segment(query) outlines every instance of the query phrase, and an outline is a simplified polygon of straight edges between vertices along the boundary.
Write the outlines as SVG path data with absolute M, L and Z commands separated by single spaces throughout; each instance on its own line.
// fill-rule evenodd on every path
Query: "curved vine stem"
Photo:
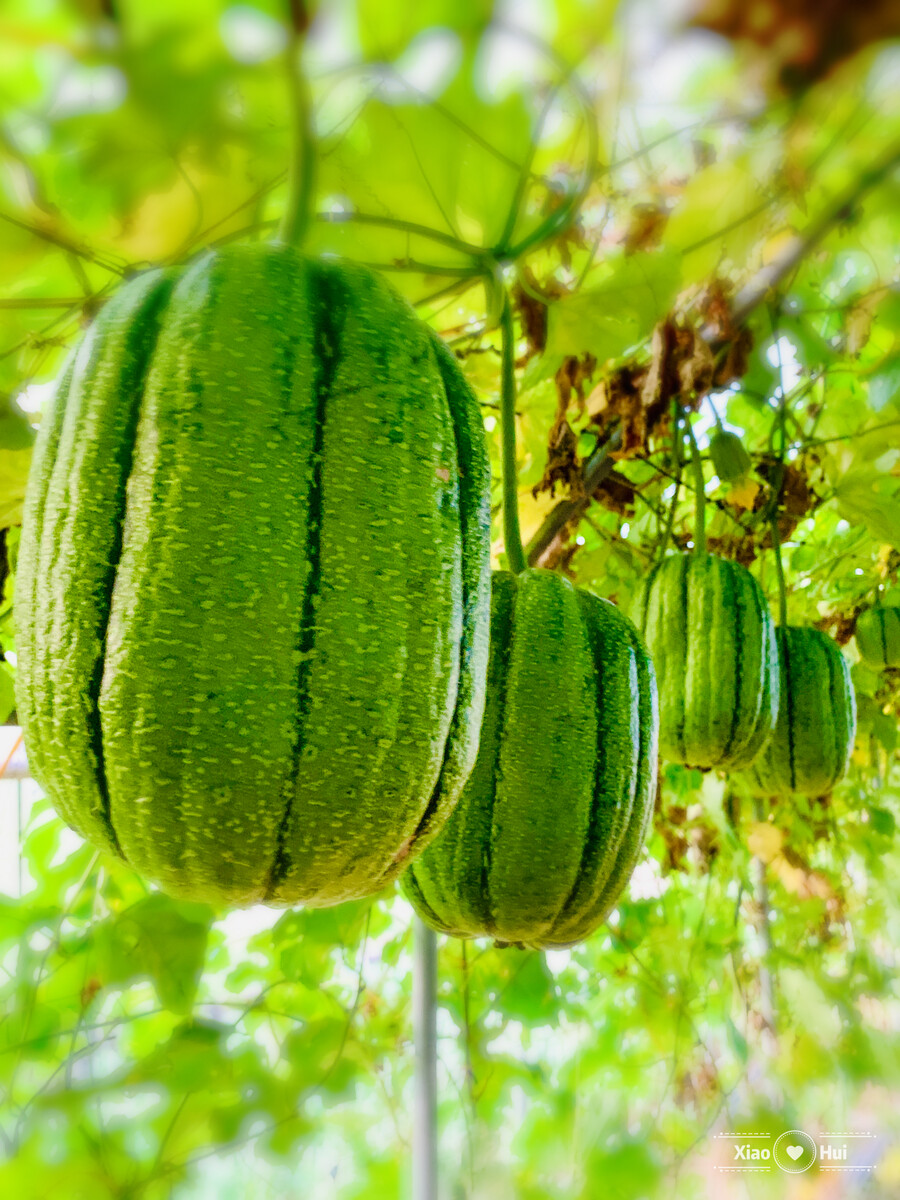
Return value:
M 705 399 L 709 406 L 714 416 L 716 424 L 717 430 L 721 432 L 725 432 L 725 426 L 723 422 L 717 406 L 713 400 L 711 395 L 707 395 Z
M 543 53 L 560 71 L 560 80 L 553 88 L 538 121 L 528 160 L 522 169 L 514 198 L 507 217 L 506 227 L 494 252 L 497 258 L 507 261 L 515 261 L 541 244 L 551 239 L 571 224 L 589 192 L 593 182 L 598 154 L 598 140 L 597 125 L 591 98 L 577 76 L 575 68 L 542 39 L 520 28 L 498 21 L 496 27 L 523 40 Z M 584 171 L 576 187 L 565 195 L 562 203 L 531 232 L 514 245 L 508 244 L 519 218 L 540 136 L 554 100 L 564 86 L 570 89 L 583 113 L 587 140 Z
M 673 494 L 668 513 L 665 529 L 659 543 L 658 554 L 660 560 L 664 557 L 666 549 L 671 539 L 682 481 L 683 461 L 683 434 L 680 427 L 680 420 L 681 412 L 677 400 L 673 400 L 672 406 L 673 449 L 675 473 L 675 482 Z
M 785 578 L 782 559 L 780 533 L 778 526 L 777 508 L 772 511 L 769 519 L 775 563 L 779 597 L 779 625 L 783 628 L 787 626 L 787 596 Z
M 518 515 L 515 409 L 516 404 L 515 343 L 513 315 L 508 292 L 503 288 L 500 324 L 502 339 L 501 398 L 502 465 L 503 491 L 504 540 L 508 564 L 511 570 L 517 574 L 526 569 L 527 563 L 522 542 Z M 503 287 L 498 280 L 496 286 Z
M 705 520 L 706 499 L 705 494 L 705 482 L 700 451 L 693 430 L 689 415 L 685 414 L 685 427 L 691 448 L 691 464 L 694 476 L 696 496 L 694 551 L 700 555 L 705 555 L 707 551 Z
M 311 223 L 315 184 L 316 150 L 311 95 L 301 65 L 302 50 L 310 18 L 305 0 L 288 0 L 290 21 L 285 63 L 289 94 L 293 109 L 293 137 L 287 206 L 279 231 L 279 240 L 297 247 L 302 245 Z
M 787 445 L 786 423 L 787 411 L 787 395 L 784 388 L 782 360 L 780 342 L 776 340 L 779 381 L 779 405 L 770 438 L 770 445 L 774 452 L 776 436 L 778 440 L 777 463 L 771 482 L 772 494 L 767 509 L 767 516 L 770 530 L 775 563 L 779 597 L 779 625 L 785 628 L 787 624 L 787 593 L 783 566 L 780 530 L 778 524 L 778 502 L 783 488 L 785 472 L 785 457 Z M 774 335 L 777 324 L 770 310 Z

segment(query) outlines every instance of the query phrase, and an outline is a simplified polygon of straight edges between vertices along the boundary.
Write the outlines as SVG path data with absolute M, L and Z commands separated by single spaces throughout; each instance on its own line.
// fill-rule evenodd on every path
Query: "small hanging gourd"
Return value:
M 819 630 L 787 624 L 787 591 L 783 567 L 777 510 L 774 500 L 769 517 L 779 596 L 779 624 L 776 634 L 779 676 L 777 721 L 771 737 L 747 774 L 751 792 L 758 796 L 783 796 L 795 793 L 818 795 L 828 792 L 846 771 L 855 738 L 856 720 L 855 696 L 847 664 L 837 644 Z M 780 427 L 782 452 L 785 444 L 782 407 Z
M 703 473 L 689 421 L 685 423 L 692 443 L 697 499 L 697 523 L 694 552 L 667 556 L 653 569 L 639 599 L 638 621 L 657 673 L 660 709 L 660 752 L 663 759 L 702 769 L 732 769 L 749 764 L 756 757 L 773 728 L 778 702 L 777 660 L 772 616 L 760 587 L 745 567 L 707 552 L 705 539 Z
M 491 641 L 485 713 L 475 767 L 442 833 L 409 867 L 401 884 L 420 917 L 431 927 L 461 937 L 492 936 L 496 941 L 543 948 L 571 945 L 585 938 L 602 922 L 624 889 L 641 852 L 654 803 L 658 720 L 653 666 L 631 621 L 613 605 L 550 571 L 526 568 L 519 535 L 516 502 L 511 314 L 504 306 L 504 506 L 507 554 L 515 572 L 495 572 L 492 584 Z
M 877 670 L 900 667 L 900 608 L 876 606 L 861 613 L 856 622 L 855 633 L 857 646 L 862 660 L 869 666 Z
M 709 439 L 709 452 L 715 472 L 720 481 L 724 483 L 734 483 L 745 478 L 752 468 L 752 462 L 740 436 L 732 431 L 719 427 Z
M 856 724 L 855 696 L 847 664 L 838 646 L 822 632 L 809 627 L 787 626 L 777 628 L 781 697 L 776 725 L 772 736 L 747 775 L 753 793 L 762 796 L 782 796 L 794 793 L 820 795 L 831 790 L 846 771 L 853 746 Z

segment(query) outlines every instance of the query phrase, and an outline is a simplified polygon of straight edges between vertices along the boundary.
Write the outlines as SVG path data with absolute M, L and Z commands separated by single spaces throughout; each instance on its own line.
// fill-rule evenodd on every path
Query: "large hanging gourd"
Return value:
M 328 904 L 371 893 L 392 879 L 446 819 L 473 763 L 482 712 L 489 618 L 489 470 L 478 406 L 449 352 L 378 275 L 357 265 L 306 258 L 289 246 L 256 244 L 207 253 L 186 268 L 148 272 L 127 283 L 97 316 L 62 378 L 55 405 L 43 420 L 26 502 L 16 595 L 19 663 L 18 706 L 32 768 L 63 818 L 85 838 L 121 856 L 172 894 L 212 901 Z
M 748 774 L 752 793 L 762 796 L 782 796 L 794 793 L 817 795 L 830 791 L 846 771 L 853 746 L 856 724 L 855 694 L 846 662 L 838 646 L 822 632 L 809 627 L 783 626 L 776 630 L 780 677 L 780 703 L 776 726 L 771 738 Z
M 476 765 L 442 833 L 406 871 L 402 886 L 422 919 L 434 928 L 462 937 L 492 935 L 497 941 L 545 948 L 569 945 L 582 940 L 603 921 L 629 879 L 642 848 L 653 807 L 657 749 L 657 705 L 652 665 L 632 623 L 614 606 L 551 572 L 537 569 L 493 575 L 490 655 L 485 713 Z
M 867 665 L 877 670 L 900 667 L 900 608 L 876 606 L 865 611 L 857 618 L 855 630 L 856 643 L 861 657 Z

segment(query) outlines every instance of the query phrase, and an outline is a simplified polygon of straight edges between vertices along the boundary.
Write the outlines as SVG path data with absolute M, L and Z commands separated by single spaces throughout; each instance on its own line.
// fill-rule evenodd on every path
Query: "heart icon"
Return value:
M 786 1146 L 786 1151 L 792 1160 L 797 1161 L 803 1153 L 804 1148 L 802 1146 L 794 1145 Z

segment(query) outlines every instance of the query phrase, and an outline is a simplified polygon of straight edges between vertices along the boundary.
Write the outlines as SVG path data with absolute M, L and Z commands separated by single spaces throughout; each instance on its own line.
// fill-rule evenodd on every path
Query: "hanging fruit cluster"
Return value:
M 817 630 L 774 625 L 761 587 L 746 568 L 706 550 L 703 471 L 688 417 L 683 418 L 696 477 L 697 523 L 691 552 L 664 555 L 647 576 L 634 625 L 619 609 L 552 572 L 526 567 L 516 512 L 512 316 L 503 305 L 504 490 L 508 571 L 489 576 L 489 469 L 479 409 L 452 355 L 378 276 L 361 266 L 311 259 L 288 247 L 255 245 L 206 254 L 187 268 L 148 272 L 130 283 L 102 310 L 67 367 L 34 457 L 17 582 L 20 661 L 19 708 L 35 773 L 68 824 L 175 894 L 227 903 L 330 904 L 376 892 L 407 869 L 403 888 L 425 921 L 446 932 L 544 948 L 571 945 L 592 933 L 616 903 L 641 853 L 653 807 L 657 757 L 704 770 L 744 771 L 749 792 L 767 796 L 828 791 L 845 770 L 856 724 L 852 684 L 838 646 Z M 898 610 L 877 607 L 861 615 L 855 630 L 863 659 L 882 668 L 900 662 Z M 737 436 L 720 429 L 709 444 L 714 468 L 729 481 L 747 476 L 749 460 Z

